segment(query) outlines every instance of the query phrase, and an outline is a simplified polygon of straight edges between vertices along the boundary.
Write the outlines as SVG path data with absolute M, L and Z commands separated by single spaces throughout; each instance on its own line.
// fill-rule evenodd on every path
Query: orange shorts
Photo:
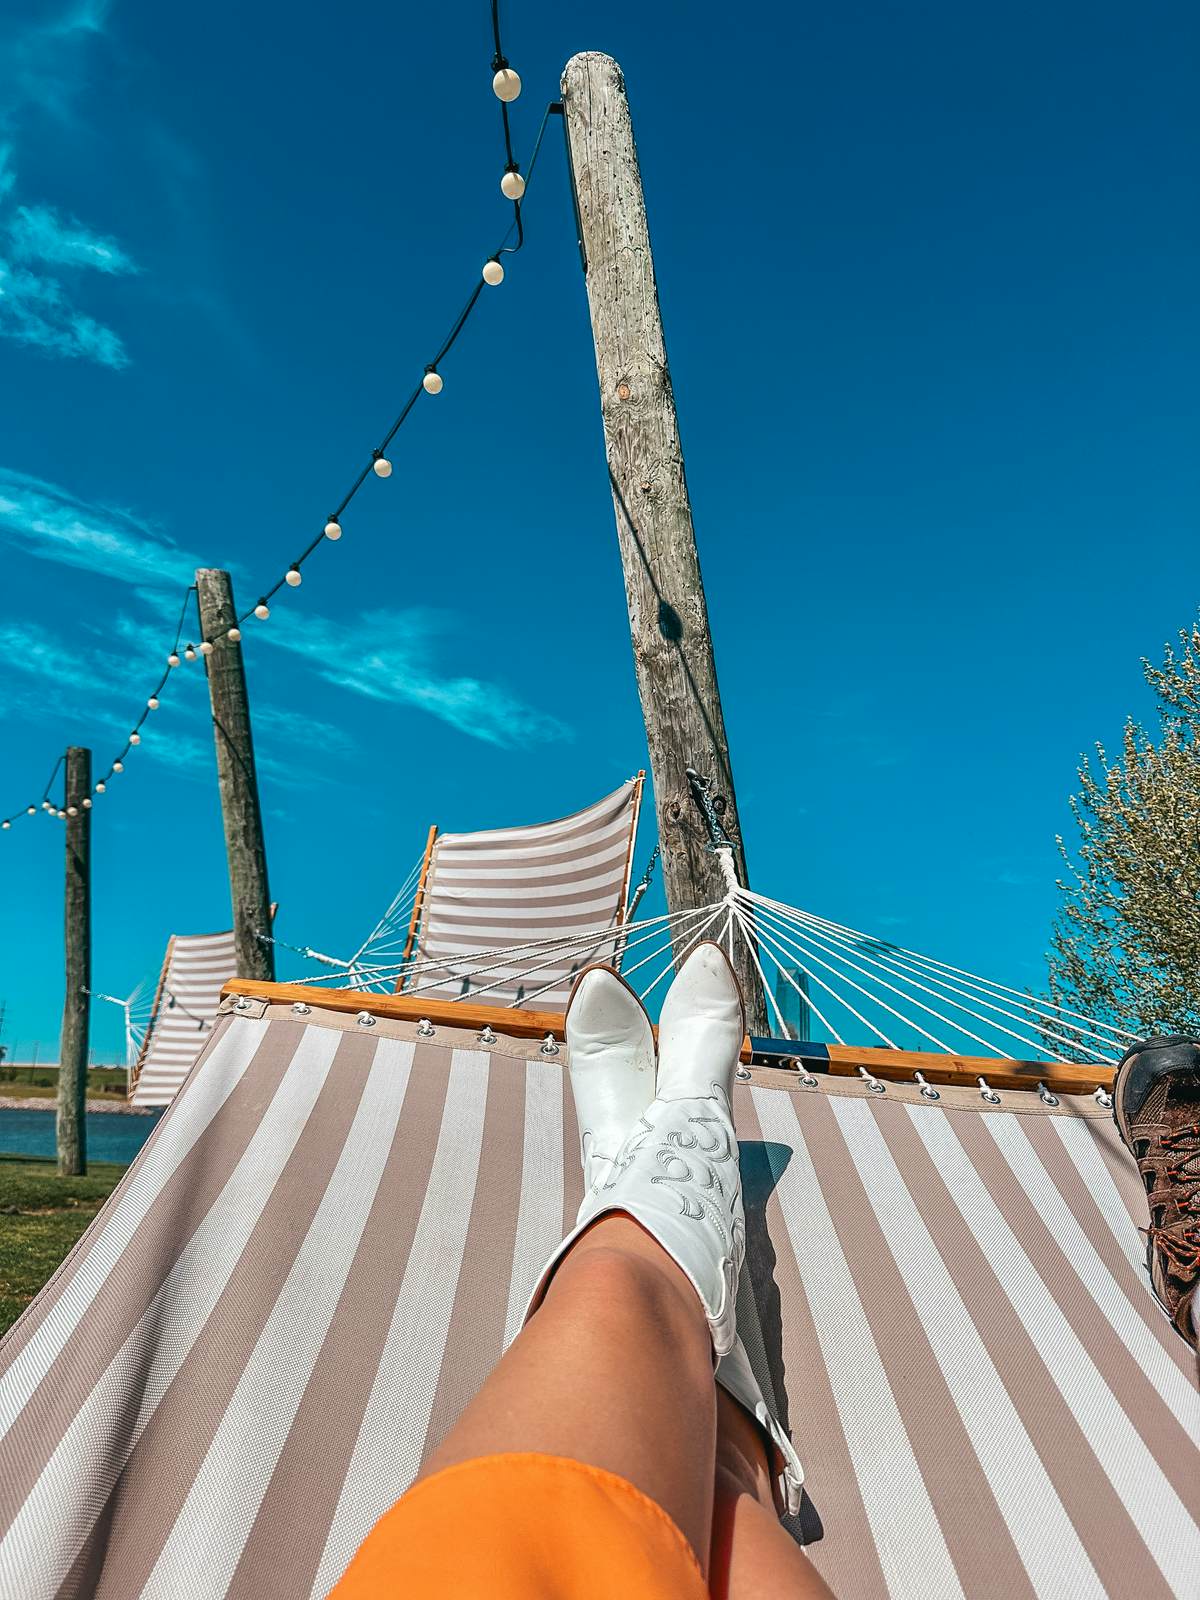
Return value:
M 569 1459 L 534 1453 L 492 1455 L 460 1463 L 416 1484 L 374 1525 L 329 1600 L 449 1600 L 593 1600 L 598 1594 L 627 1595 L 642 1600 L 708 1600 L 709 1591 L 691 1546 L 665 1511 L 623 1478 Z

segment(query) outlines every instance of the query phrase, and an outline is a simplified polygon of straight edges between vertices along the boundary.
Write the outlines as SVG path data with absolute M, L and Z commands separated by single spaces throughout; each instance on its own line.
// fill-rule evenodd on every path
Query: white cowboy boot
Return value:
M 589 1193 L 609 1179 L 616 1157 L 635 1122 L 653 1099 L 655 1083 L 655 1042 L 650 1020 L 634 992 L 611 968 L 594 965 L 584 970 L 577 980 L 567 1008 L 565 1026 L 571 1084 L 576 1109 L 585 1186 Z
M 732 970 L 717 946 L 701 945 L 687 960 L 665 999 L 660 1034 L 659 1092 L 630 1129 L 605 1178 L 586 1194 L 575 1227 L 540 1275 L 526 1315 L 539 1303 L 555 1266 L 581 1233 L 605 1212 L 624 1212 L 636 1219 L 668 1253 L 692 1283 L 705 1311 L 717 1357 L 728 1354 L 736 1338 L 736 1285 L 746 1246 L 737 1146 L 731 1115 L 732 1080 L 743 1034 L 740 995 Z
M 715 1372 L 715 1379 L 757 1423 L 763 1436 L 772 1477 L 772 1486 L 778 1515 L 796 1516 L 800 1511 L 804 1475 L 802 1465 L 790 1438 L 767 1404 L 739 1336 L 730 1351 L 720 1359 Z

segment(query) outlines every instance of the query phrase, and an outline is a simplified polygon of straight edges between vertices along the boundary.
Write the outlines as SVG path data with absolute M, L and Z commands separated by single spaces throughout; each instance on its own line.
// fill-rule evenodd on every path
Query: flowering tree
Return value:
M 1131 718 L 1125 725 L 1120 754 L 1113 759 L 1097 744 L 1095 764 L 1085 755 L 1079 768 L 1080 791 L 1070 802 L 1080 833 L 1074 854 L 1057 839 L 1070 876 L 1058 882 L 1065 898 L 1055 923 L 1048 958 L 1053 999 L 1139 1033 L 1200 1031 L 1200 623 L 1180 632 L 1178 651 L 1168 646 L 1161 668 L 1143 659 L 1143 672 L 1157 698 L 1158 740 Z

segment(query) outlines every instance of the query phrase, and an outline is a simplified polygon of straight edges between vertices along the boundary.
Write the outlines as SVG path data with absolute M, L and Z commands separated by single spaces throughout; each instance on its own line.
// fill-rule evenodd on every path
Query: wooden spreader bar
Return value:
M 994 1090 L 1037 1090 L 1040 1082 L 1055 1094 L 1091 1094 L 1096 1088 L 1111 1089 L 1114 1072 L 1111 1065 L 1024 1061 L 747 1037 L 741 1059 L 794 1070 L 845 1076 L 858 1076 L 860 1067 L 881 1081 L 912 1081 L 918 1071 L 931 1083 L 975 1087 L 982 1076 Z M 564 1013 L 492 1006 L 468 1001 L 451 1001 L 247 979 L 231 979 L 223 988 L 223 995 L 252 997 L 276 1004 L 304 1004 L 337 1012 L 360 1013 L 404 1021 L 425 1020 L 471 1031 L 490 1027 L 498 1033 L 520 1038 L 564 1037 Z

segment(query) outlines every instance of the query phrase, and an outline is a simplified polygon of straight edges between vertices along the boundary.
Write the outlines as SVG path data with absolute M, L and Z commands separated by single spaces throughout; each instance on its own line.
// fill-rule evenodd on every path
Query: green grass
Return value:
M 34 1099 L 52 1099 L 57 1095 L 58 1071 L 57 1066 L 41 1067 L 21 1067 L 0 1063 L 0 1095 Z M 126 1091 L 126 1072 L 124 1068 L 91 1069 L 87 1075 L 87 1094 L 89 1098 L 110 1098 L 124 1100 Z
M 59 1178 L 54 1161 L 0 1155 L 0 1333 L 8 1328 L 56 1269 L 127 1169 L 120 1164 L 92 1163 L 85 1177 Z

